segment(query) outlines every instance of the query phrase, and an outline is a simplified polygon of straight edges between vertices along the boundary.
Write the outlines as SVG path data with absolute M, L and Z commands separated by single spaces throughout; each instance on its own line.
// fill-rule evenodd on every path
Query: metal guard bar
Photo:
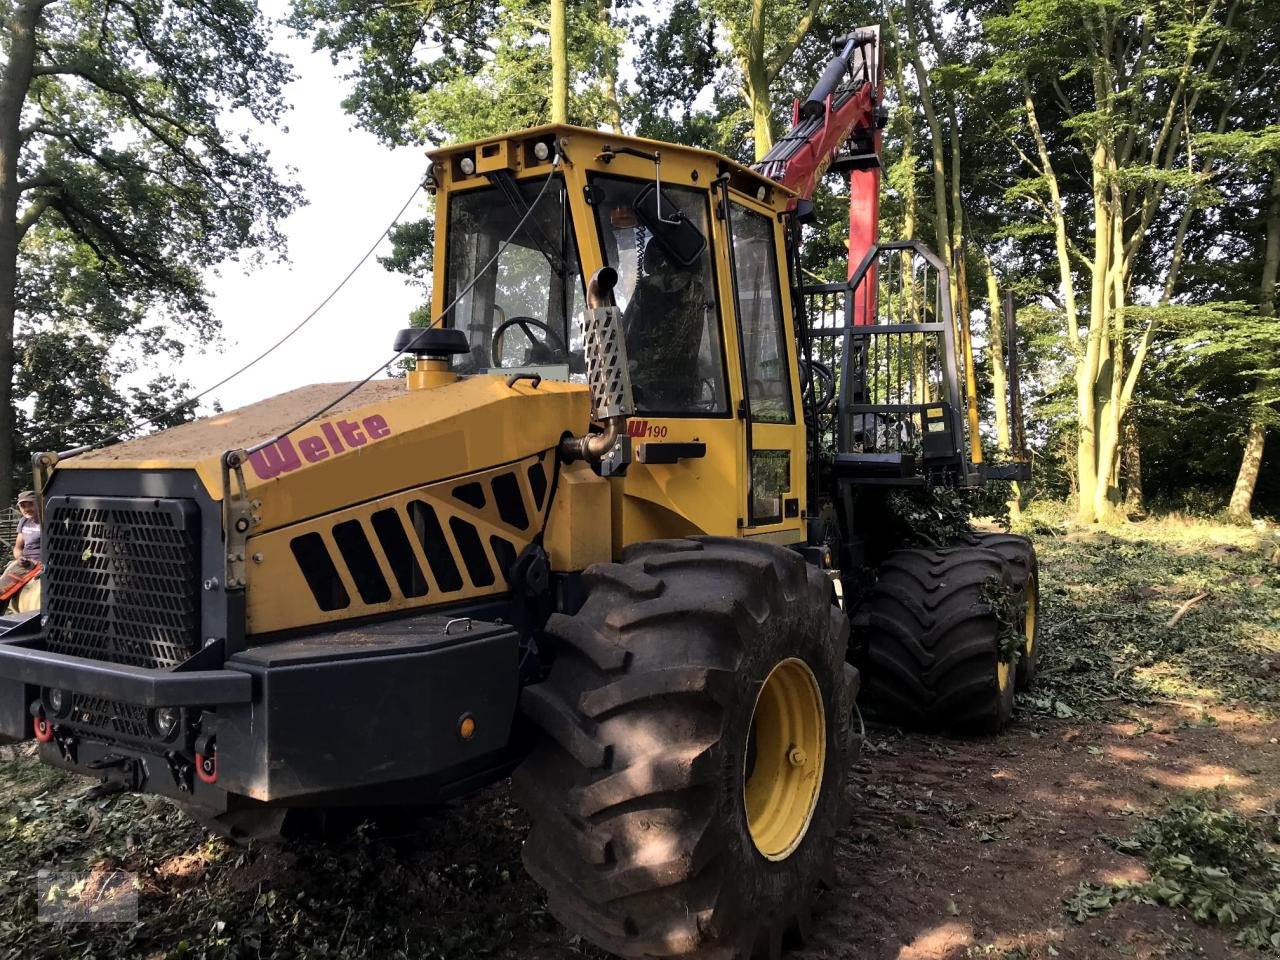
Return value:
M 247 673 L 235 670 L 199 670 L 176 672 L 111 663 L 56 653 L 44 649 L 42 636 L 0 640 L 0 678 L 44 687 L 63 688 L 76 693 L 118 700 L 145 707 L 178 706 L 209 706 L 250 702 L 252 697 L 252 677 Z

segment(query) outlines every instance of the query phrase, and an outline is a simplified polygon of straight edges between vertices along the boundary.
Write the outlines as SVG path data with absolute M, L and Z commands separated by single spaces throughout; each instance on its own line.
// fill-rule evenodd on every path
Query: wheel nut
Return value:
M 802 749 L 796 746 L 792 746 L 788 753 L 788 759 L 791 764 L 795 766 L 804 766 L 807 762 L 807 755 Z

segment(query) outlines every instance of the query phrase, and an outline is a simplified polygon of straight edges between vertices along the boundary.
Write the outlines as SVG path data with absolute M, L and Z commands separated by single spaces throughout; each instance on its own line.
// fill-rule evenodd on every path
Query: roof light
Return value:
M 461 171 L 464 175 L 469 176 L 475 173 L 475 161 L 470 157 L 463 157 L 460 162 L 459 166 Z

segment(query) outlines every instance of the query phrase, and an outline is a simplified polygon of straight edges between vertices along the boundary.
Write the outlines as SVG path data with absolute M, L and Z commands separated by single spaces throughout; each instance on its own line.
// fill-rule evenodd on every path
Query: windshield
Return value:
M 519 182 L 501 172 L 492 186 L 456 193 L 449 198 L 447 231 L 446 304 L 463 295 L 443 323 L 465 332 L 472 351 L 455 359 L 455 368 L 466 373 L 500 369 L 507 371 L 528 369 L 550 378 L 565 379 L 584 370 L 579 323 L 571 322 L 582 304 L 583 284 L 563 180 L 558 175 L 549 186 L 544 179 Z M 512 232 L 533 206 L 520 231 Z
M 649 183 L 602 176 L 591 178 L 591 193 L 605 260 L 620 273 L 613 294 L 622 311 L 636 412 L 673 416 L 724 415 L 728 410 L 713 269 L 709 247 L 704 242 L 700 254 L 693 247 L 684 266 L 668 244 L 666 248 L 643 224 L 634 207 Z M 704 238 L 709 237 L 707 192 L 665 183 L 661 190 L 663 209 L 674 207 Z M 662 214 L 675 220 L 675 210 Z

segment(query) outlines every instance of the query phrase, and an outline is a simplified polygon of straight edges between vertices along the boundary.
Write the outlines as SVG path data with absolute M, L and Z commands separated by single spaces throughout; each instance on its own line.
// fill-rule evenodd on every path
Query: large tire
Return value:
M 956 734 L 986 734 L 1000 732 L 1011 719 L 1015 690 L 1014 670 L 1003 637 L 1009 626 L 1011 604 L 1002 599 L 1013 594 L 1011 569 L 998 552 L 978 547 L 959 547 L 945 550 L 915 549 L 893 551 L 880 567 L 877 581 L 861 605 L 855 622 L 864 629 L 863 701 L 877 720 L 914 729 Z
M 525 689 L 521 706 L 544 734 L 514 778 L 515 793 L 533 820 L 522 856 L 530 875 L 546 890 L 550 912 L 571 930 L 610 952 L 627 957 L 727 958 L 780 955 L 785 934 L 807 932 L 818 884 L 832 879 L 835 836 L 842 815 L 850 713 L 857 673 L 844 665 L 849 621 L 833 603 L 830 580 L 792 551 L 730 538 L 647 542 L 627 549 L 622 563 L 593 565 L 583 576 L 587 599 L 577 615 L 553 615 L 546 630 L 558 649 L 548 680 Z M 808 735 L 822 738 L 818 758 L 786 753 L 805 784 L 781 838 L 763 835 L 764 850 L 753 837 L 746 790 L 748 770 L 778 770 L 780 777 L 798 777 L 766 747 L 766 697 L 781 676 L 805 678 L 813 707 Z M 789 742 L 805 742 L 803 730 Z
M 1017 690 L 1028 691 L 1033 687 L 1037 672 L 1040 653 L 1039 636 L 1039 601 L 1038 562 L 1033 543 L 1025 537 L 1004 533 L 974 534 L 974 545 L 993 550 L 1001 555 L 1009 565 L 1020 620 L 1026 640 L 1017 668 Z

